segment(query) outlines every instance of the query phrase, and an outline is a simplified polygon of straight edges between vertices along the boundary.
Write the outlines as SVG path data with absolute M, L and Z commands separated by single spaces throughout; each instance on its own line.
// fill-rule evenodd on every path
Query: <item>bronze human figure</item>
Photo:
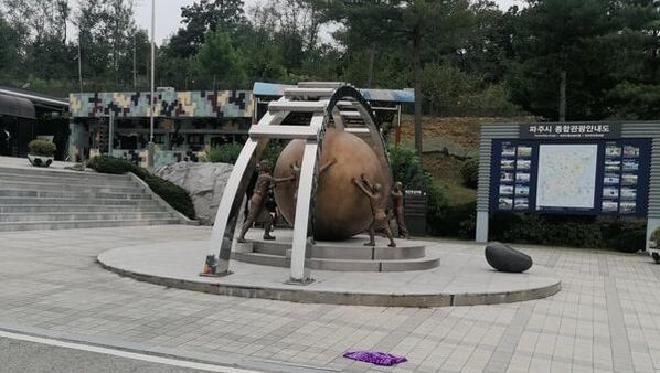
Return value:
M 241 243 L 245 243 L 245 235 L 249 229 L 253 225 L 257 218 L 265 209 L 268 196 L 268 192 L 271 185 L 291 180 L 291 178 L 277 179 L 272 177 L 268 169 L 268 161 L 261 161 L 258 165 L 258 175 L 250 203 L 250 207 L 246 218 L 243 224 L 241 233 L 237 239 L 237 242 Z M 265 227 L 264 239 L 271 240 L 276 239 L 270 233 L 274 219 L 273 213 L 269 212 Z
M 353 178 L 353 183 L 369 198 L 373 217 L 372 223 L 369 227 L 370 242 L 363 244 L 366 246 L 375 246 L 375 234 L 376 230 L 383 231 L 390 241 L 389 247 L 395 247 L 396 245 L 393 238 L 386 212 L 386 201 L 383 194 L 383 189 L 380 183 L 373 184 L 362 174 L 359 180 Z
M 407 227 L 404 220 L 404 203 L 403 184 L 400 182 L 396 182 L 391 193 L 392 197 L 394 213 L 398 230 L 398 236 L 404 238 L 408 238 L 409 234 Z
M 297 202 L 298 182 L 301 170 L 299 162 L 295 162 L 290 164 L 291 173 L 291 177 L 284 179 L 291 181 L 295 184 L 295 190 L 294 197 Z M 319 168 L 319 176 L 328 170 L 331 166 L 337 162 L 337 158 L 333 158 L 332 160 L 328 162 L 324 165 Z

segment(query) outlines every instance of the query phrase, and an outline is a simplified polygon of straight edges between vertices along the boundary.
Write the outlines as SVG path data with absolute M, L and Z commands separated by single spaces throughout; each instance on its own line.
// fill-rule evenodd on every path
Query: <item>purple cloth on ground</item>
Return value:
M 390 366 L 405 362 L 408 360 L 405 357 L 393 355 L 388 353 L 367 351 L 366 351 L 348 351 L 343 354 L 343 357 L 350 359 L 374 364 L 384 366 Z

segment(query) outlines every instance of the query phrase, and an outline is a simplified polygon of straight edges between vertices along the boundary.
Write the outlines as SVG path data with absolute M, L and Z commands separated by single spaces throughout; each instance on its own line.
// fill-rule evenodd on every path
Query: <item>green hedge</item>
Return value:
M 498 213 L 491 217 L 490 230 L 490 240 L 497 241 L 558 246 L 601 248 L 611 248 L 623 252 L 633 253 L 645 249 L 646 235 L 646 222 L 642 220 L 631 220 L 579 215 L 549 215 Z
M 88 161 L 87 166 L 101 173 L 120 174 L 132 172 L 149 185 L 150 189 L 158 195 L 176 210 L 191 219 L 195 217 L 193 204 L 189 194 L 186 190 L 168 181 L 164 180 L 144 169 L 136 166 L 127 160 L 108 157 L 96 157 Z

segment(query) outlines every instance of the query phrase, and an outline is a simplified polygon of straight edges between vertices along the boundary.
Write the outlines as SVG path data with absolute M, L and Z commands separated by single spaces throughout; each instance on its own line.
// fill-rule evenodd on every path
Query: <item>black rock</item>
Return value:
M 491 242 L 486 247 L 485 253 L 487 261 L 492 267 L 500 271 L 516 273 L 520 273 L 531 268 L 533 263 L 531 257 L 504 244 L 497 242 Z

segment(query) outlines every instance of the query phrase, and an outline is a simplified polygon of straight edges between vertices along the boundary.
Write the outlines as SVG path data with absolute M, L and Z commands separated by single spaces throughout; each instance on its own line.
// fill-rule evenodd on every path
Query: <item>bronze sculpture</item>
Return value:
M 300 172 L 300 164 L 297 160 L 296 162 L 290 164 L 291 171 L 291 175 L 289 179 L 294 185 L 295 190 L 294 195 L 294 200 L 298 201 L 297 200 L 298 183 Z M 333 158 L 333 159 L 324 165 L 320 167 L 319 172 L 319 176 L 328 170 L 331 166 L 337 162 L 337 158 Z
M 250 202 L 250 207 L 246 218 L 243 224 L 241 233 L 237 239 L 238 243 L 246 243 L 245 235 L 249 229 L 255 222 L 257 218 L 267 207 L 268 192 L 272 184 L 276 184 L 292 180 L 292 177 L 284 178 L 273 178 L 269 172 L 268 167 L 268 161 L 261 161 L 258 165 L 258 175 Z M 268 211 L 267 218 L 265 225 L 265 230 L 263 238 L 267 240 L 273 240 L 276 238 L 270 234 L 275 217 L 271 211 Z M 268 209 L 273 211 L 273 208 Z
M 386 212 L 386 200 L 383 191 L 383 186 L 379 183 L 372 184 L 362 173 L 359 180 L 355 179 L 351 180 L 369 199 L 370 204 L 373 217 L 369 229 L 370 242 L 364 244 L 367 246 L 375 246 L 375 231 L 378 230 L 384 232 L 388 239 L 390 240 L 389 247 L 396 247 L 389 223 L 388 216 Z
M 393 208 L 396 222 L 398 230 L 398 236 L 404 238 L 408 238 L 409 234 L 404 218 L 404 203 L 403 184 L 400 182 L 395 182 L 391 195 L 392 195 Z
M 328 168 L 320 167 L 323 173 L 318 181 L 314 201 L 314 236 L 317 240 L 340 241 L 367 230 L 373 218 L 369 201 L 360 190 L 350 181 L 364 173 L 372 182 L 382 184 L 383 196 L 389 196 L 391 183 L 388 176 L 389 170 L 383 167 L 373 148 L 360 138 L 350 133 L 334 128 L 328 128 L 324 136 L 319 165 L 332 165 Z M 280 154 L 274 172 L 274 177 L 281 178 L 290 177 L 296 165 L 301 163 L 305 140 L 292 140 Z M 291 225 L 295 225 L 295 214 L 297 183 L 283 183 L 276 186 L 275 196 L 279 211 Z

